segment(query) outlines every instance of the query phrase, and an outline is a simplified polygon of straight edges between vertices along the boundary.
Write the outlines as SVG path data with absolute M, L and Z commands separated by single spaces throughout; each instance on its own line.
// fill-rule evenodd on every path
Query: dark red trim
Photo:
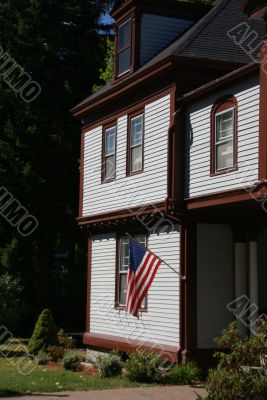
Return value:
M 267 180 L 267 64 L 266 60 L 267 52 L 267 35 L 264 39 L 264 42 L 261 49 L 260 77 L 260 100 L 259 123 L 259 180 Z
M 183 271 L 186 277 L 183 290 L 184 300 L 184 308 L 183 341 L 182 362 L 185 364 L 190 356 L 190 352 L 197 347 L 197 228 L 196 224 L 190 223 L 185 226 L 184 239 L 184 269 Z
M 127 145 L 126 166 L 126 176 L 130 176 L 137 175 L 143 172 L 144 170 L 144 155 L 145 135 L 145 108 L 143 107 L 139 107 L 139 108 L 135 110 L 135 111 L 128 114 L 127 125 Z M 142 115 L 143 115 L 143 127 L 142 148 L 142 169 L 135 172 L 131 172 L 131 123 L 132 119 Z
M 92 239 L 90 236 L 88 239 L 88 257 L 87 276 L 87 297 L 86 316 L 86 331 L 89 332 L 90 332 L 90 326 L 91 306 L 91 281 L 92 261 Z
M 256 19 L 260 20 L 262 19 L 266 19 L 267 13 L 267 4 L 260 4 L 263 3 L 258 1 L 252 0 L 246 0 L 246 1 L 242 7 L 242 11 L 246 14 L 247 14 L 250 19 Z
M 84 183 L 84 148 L 85 134 L 83 131 L 81 134 L 81 141 L 80 165 L 80 183 L 79 202 L 79 217 L 80 219 L 83 215 L 83 201 Z
M 126 209 L 115 210 L 111 212 L 95 214 L 91 216 L 87 216 L 77 219 L 80 225 L 84 225 L 102 222 L 125 219 L 129 217 L 134 218 L 132 217 L 147 215 L 152 213 L 161 212 L 165 212 L 165 202 L 160 202 L 152 205 L 148 204 L 138 206 Z
M 114 121 L 109 123 L 102 126 L 102 156 L 101 175 L 101 180 L 102 184 L 104 183 L 108 183 L 112 182 L 116 180 L 116 176 L 117 158 L 117 120 Z M 106 156 L 105 156 L 106 136 L 106 132 L 109 128 L 113 128 L 114 126 L 116 130 L 115 143 L 115 173 L 114 178 L 106 180 L 105 177 L 106 164 L 105 162 Z
M 236 97 L 232 95 L 228 96 L 224 96 L 216 101 L 212 108 L 211 115 L 210 126 L 211 124 L 211 136 L 210 141 L 211 145 L 210 152 L 210 175 L 215 176 L 231 172 L 238 170 L 238 105 Z M 234 116 L 234 139 L 233 137 L 234 145 L 234 154 L 233 165 L 231 168 L 227 168 L 219 170 L 216 170 L 216 151 L 215 147 L 216 133 L 216 114 L 233 108 L 235 109 Z
M 178 355 L 180 350 L 179 346 L 162 345 L 149 342 L 144 342 L 137 340 L 128 339 L 121 337 L 114 336 L 94 333 L 86 333 L 83 337 L 83 343 L 86 345 L 93 346 L 97 347 L 101 349 L 111 349 L 117 350 L 123 352 L 133 352 L 137 350 L 152 350 L 160 354 L 162 358 L 167 359 L 173 362 L 178 363 Z

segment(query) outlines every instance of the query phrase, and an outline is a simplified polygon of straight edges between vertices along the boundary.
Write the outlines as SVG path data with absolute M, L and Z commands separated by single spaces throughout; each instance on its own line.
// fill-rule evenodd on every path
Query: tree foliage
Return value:
M 53 319 L 51 312 L 47 309 L 44 309 L 38 318 L 34 330 L 33 334 L 30 340 L 28 345 L 28 349 L 31 354 L 37 354 L 41 351 L 46 351 L 49 346 L 55 346 L 58 344 L 57 331 L 58 331 Z

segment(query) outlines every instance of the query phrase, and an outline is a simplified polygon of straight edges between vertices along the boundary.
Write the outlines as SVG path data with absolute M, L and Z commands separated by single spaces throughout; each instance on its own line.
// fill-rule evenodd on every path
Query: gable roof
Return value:
M 227 62 L 232 63 L 247 64 L 251 62 L 251 58 L 244 51 L 241 47 L 237 46 L 227 34 L 228 31 L 242 22 L 247 22 L 250 28 L 258 32 L 260 41 L 265 32 L 265 24 L 260 21 L 248 21 L 246 16 L 241 10 L 244 0 L 217 0 L 210 11 L 179 38 L 131 75 L 127 76 L 122 80 L 109 83 L 103 87 L 96 93 L 90 96 L 76 106 L 72 111 L 75 115 L 75 110 L 89 103 L 108 92 L 121 82 L 136 78 L 144 72 L 168 59 L 171 57 L 182 58 L 186 57 L 190 58 L 206 60 Z

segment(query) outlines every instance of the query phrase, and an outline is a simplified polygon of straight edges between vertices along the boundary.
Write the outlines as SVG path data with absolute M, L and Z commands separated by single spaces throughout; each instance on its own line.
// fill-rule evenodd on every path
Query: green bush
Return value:
M 126 362 L 125 366 L 127 377 L 128 375 L 129 380 L 133 381 L 150 383 L 155 382 L 161 383 L 163 379 L 165 371 L 162 367 L 163 361 L 158 354 L 151 351 L 139 351 L 131 354 Z
M 221 351 L 216 353 L 218 361 L 218 365 L 216 369 L 210 371 L 207 384 L 208 395 L 205 400 L 265 400 L 267 397 L 267 383 L 266 372 L 261 365 L 261 358 L 267 354 L 266 339 L 266 326 L 260 326 L 257 333 L 253 336 L 241 337 L 234 324 L 231 324 L 216 341 Z M 227 352 L 222 350 L 227 348 Z M 252 369 L 249 367 L 257 367 Z
M 51 359 L 51 361 L 56 362 L 57 362 L 63 359 L 65 353 L 65 349 L 63 347 L 57 346 L 49 346 L 47 349 L 47 351 Z
M 67 349 L 69 349 L 75 347 L 75 340 L 72 336 L 66 335 L 64 329 L 60 329 L 57 334 L 58 340 L 59 345 L 64 348 Z
M 76 370 L 78 366 L 81 362 L 81 358 L 77 355 L 68 354 L 66 355 L 65 355 L 62 361 L 62 366 L 63 364 L 64 369 L 73 371 L 77 371 Z
M 108 355 L 104 356 L 98 356 L 95 363 L 94 363 L 99 372 L 100 376 L 104 378 L 120 375 L 122 371 L 123 365 L 122 359 L 118 353 L 118 352 L 114 351 Z
M 200 371 L 198 367 L 193 363 L 189 363 L 185 365 L 179 365 L 172 368 L 167 372 L 164 379 L 166 384 L 175 385 L 188 385 L 193 384 L 199 381 L 200 377 Z
M 44 351 L 40 351 L 35 358 L 35 361 L 36 359 L 38 365 L 44 365 L 48 364 L 51 360 L 50 356 L 45 352 Z
M 52 316 L 49 310 L 45 309 L 40 315 L 36 323 L 34 331 L 32 336 L 29 342 L 28 349 L 31 354 L 38 354 L 39 351 L 46 351 L 49 346 L 54 346 L 58 345 L 57 333 L 57 329 Z

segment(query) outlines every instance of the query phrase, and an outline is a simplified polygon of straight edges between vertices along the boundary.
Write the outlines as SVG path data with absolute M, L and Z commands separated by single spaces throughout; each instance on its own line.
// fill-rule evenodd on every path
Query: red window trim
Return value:
M 211 154 L 210 161 L 210 176 L 216 176 L 224 174 L 238 170 L 238 103 L 236 97 L 231 95 L 232 96 L 225 96 L 216 101 L 212 108 L 211 115 L 211 143 L 210 156 Z M 216 127 L 215 122 L 216 114 L 225 111 L 235 108 L 234 119 L 234 161 L 232 167 L 223 169 L 216 171 L 216 158 L 215 143 Z
M 140 174 L 144 172 L 144 148 L 145 140 L 144 142 L 145 134 L 145 108 L 140 108 L 142 109 L 136 110 L 136 111 L 129 114 L 128 113 L 127 132 L 127 147 L 126 168 L 126 176 L 134 176 Z M 131 123 L 132 119 L 142 115 L 143 115 L 143 128 L 142 149 L 142 169 L 138 171 L 134 172 L 131 171 Z
M 111 122 L 102 126 L 102 154 L 101 173 L 101 183 L 103 184 L 110 183 L 116 180 L 116 176 L 117 156 L 117 120 L 112 122 Z M 105 179 L 105 155 L 106 135 L 106 131 L 111 128 L 113 128 L 114 126 L 116 130 L 115 145 L 115 173 L 114 178 L 109 179 Z
M 125 311 L 125 306 L 120 305 L 119 298 L 119 281 L 120 253 L 120 244 L 121 238 L 125 236 L 127 234 L 125 233 L 118 233 L 116 236 L 116 258 L 115 279 L 115 310 L 124 311 Z M 143 231 L 145 230 L 138 229 L 133 232 L 130 233 L 133 235 L 142 234 L 146 235 L 146 239 L 148 244 L 148 237 L 147 232 Z M 148 312 L 148 297 L 146 297 L 145 302 L 145 306 L 139 309 L 140 312 Z
M 134 42 L 133 44 L 134 30 L 134 26 L 133 19 L 132 17 L 128 17 L 128 18 L 121 22 L 120 23 L 116 28 L 115 41 L 115 73 L 116 79 L 118 79 L 122 78 L 127 75 L 131 72 L 133 71 L 133 50 Z M 118 42 L 119 28 L 126 24 L 126 23 L 130 22 L 131 26 L 131 35 L 130 44 L 119 50 L 118 47 Z M 129 48 L 131 49 L 130 65 L 129 70 L 126 71 L 120 74 L 119 73 L 119 54 L 124 51 Z

